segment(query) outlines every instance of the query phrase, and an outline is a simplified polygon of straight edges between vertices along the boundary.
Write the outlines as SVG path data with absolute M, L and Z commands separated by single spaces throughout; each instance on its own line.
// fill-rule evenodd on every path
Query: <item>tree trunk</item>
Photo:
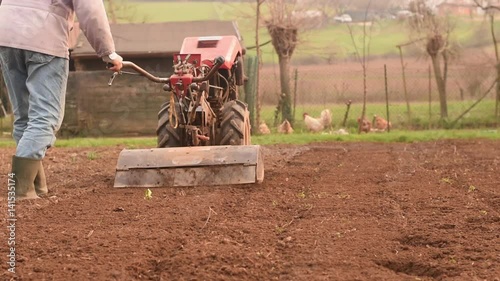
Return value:
M 260 13 L 260 7 L 263 2 L 263 0 L 257 0 L 256 23 L 255 40 L 256 46 L 257 64 L 255 83 L 257 97 L 256 95 L 256 124 L 258 127 L 261 123 L 262 96 L 259 90 L 260 84 L 260 76 L 261 60 L 260 39 L 259 35 Z
M 406 79 L 405 67 L 403 55 L 402 48 L 401 46 L 398 46 L 400 55 L 400 60 L 402 71 L 402 78 L 403 84 L 404 96 L 406 104 L 407 110 L 407 120 L 409 125 L 411 125 L 411 121 L 412 121 L 410 104 L 408 94 Z
M 280 78 L 281 90 L 281 97 L 280 95 L 281 101 L 282 121 L 287 120 L 293 124 L 294 122 L 292 114 L 292 104 L 290 84 L 290 57 L 283 55 L 279 55 Z
M 447 107 L 446 86 L 445 80 L 442 74 L 440 66 L 439 58 L 439 54 L 435 54 L 437 55 L 431 55 L 431 57 L 434 73 L 439 95 L 440 105 L 441 118 L 447 118 L 448 116 Z
M 500 116 L 500 94 L 500 63 L 497 63 L 496 69 L 497 71 L 497 77 L 496 90 L 496 94 L 495 111 L 495 117 L 497 118 L 497 122 Z

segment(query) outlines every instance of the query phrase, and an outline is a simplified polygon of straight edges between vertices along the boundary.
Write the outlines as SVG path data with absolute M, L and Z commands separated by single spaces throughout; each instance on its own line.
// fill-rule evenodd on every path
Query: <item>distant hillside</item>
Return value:
M 128 17 L 137 22 L 191 21 L 196 20 L 232 20 L 237 21 L 247 47 L 255 45 L 255 2 L 177 2 L 154 0 L 136 0 L 129 4 L 130 8 L 124 18 Z M 300 37 L 301 43 L 294 55 L 294 62 L 299 63 L 309 63 L 328 62 L 353 58 L 355 52 L 349 30 L 345 24 L 334 23 L 332 19 L 329 24 L 322 28 L 302 33 Z M 409 32 L 404 22 L 393 20 L 384 20 L 373 24 L 370 48 L 370 54 L 377 57 L 396 56 L 398 52 L 396 45 L 410 41 Z M 489 24 L 482 20 L 471 20 L 467 18 L 455 19 L 452 37 L 463 48 L 483 46 L 491 44 Z M 262 48 L 264 62 L 269 63 L 278 62 L 272 47 L 269 43 Z M 362 26 L 353 25 L 352 30 L 358 47 L 362 47 Z M 270 40 L 266 28 L 261 27 L 259 33 L 261 37 L 261 43 Z M 407 48 L 406 53 L 419 53 L 419 48 Z M 500 30 L 500 23 L 497 21 L 497 30 Z

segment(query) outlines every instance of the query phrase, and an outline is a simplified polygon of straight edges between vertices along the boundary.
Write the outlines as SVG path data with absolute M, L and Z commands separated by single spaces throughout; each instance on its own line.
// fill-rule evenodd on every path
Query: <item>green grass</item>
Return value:
M 410 104 L 411 116 L 411 124 L 409 124 L 407 116 L 406 103 L 390 103 L 390 120 L 394 128 L 399 130 L 408 129 L 450 128 L 461 129 L 469 128 L 492 127 L 496 126 L 496 122 L 494 116 L 495 104 L 495 100 L 484 100 L 479 104 L 452 127 L 452 122 L 468 108 L 475 101 L 448 101 L 448 120 L 440 120 L 439 102 L 433 102 L 431 109 L 431 118 L 429 118 L 429 108 L 428 103 L 422 102 L 413 102 Z M 310 105 L 299 105 L 296 109 L 294 129 L 300 132 L 305 131 L 305 126 L 301 116 L 305 112 L 314 117 L 319 117 L 322 110 L 328 108 L 332 112 L 333 126 L 340 129 L 345 114 L 346 106 L 342 104 L 336 104 Z M 366 110 L 366 116 L 370 120 L 376 115 L 386 118 L 386 105 L 382 103 L 368 103 Z M 352 104 L 347 121 L 346 126 L 349 129 L 356 130 L 357 126 L 357 118 L 361 116 L 362 104 Z M 275 106 L 264 106 L 262 109 L 261 118 L 267 123 L 270 128 L 274 126 L 274 118 Z
M 137 138 L 83 138 L 61 139 L 57 139 L 55 147 L 72 147 L 76 148 L 85 147 L 100 147 L 123 146 L 128 148 L 145 147 L 156 147 L 156 138 L 150 137 L 139 137 Z M 0 147 L 14 147 L 15 145 L 14 141 L 9 138 L 0 138 Z M 93 158 L 98 155 L 90 155 L 89 157 Z
M 432 141 L 444 139 L 473 139 L 478 138 L 500 140 L 500 132 L 497 130 L 430 130 L 426 131 L 395 131 L 388 133 L 353 134 L 347 135 L 323 134 L 301 133 L 296 133 L 288 135 L 276 134 L 261 136 L 256 136 L 252 137 L 252 143 L 263 145 L 278 144 L 306 144 L 316 142 L 342 141 L 353 142 L 382 142 L 386 143 L 397 142 L 402 142 L 406 143 L 417 142 Z
M 146 2 L 142 3 L 137 3 L 129 4 L 131 8 L 126 12 L 130 15 L 122 15 L 122 18 L 131 18 L 135 21 L 157 22 L 178 21 L 185 21 L 206 20 L 219 19 L 218 13 L 213 3 L 209 2 Z
M 446 139 L 475 139 L 479 138 L 483 139 L 500 140 L 500 132 L 497 130 L 491 130 L 484 129 L 480 130 L 437 130 L 415 131 L 404 131 L 396 130 L 389 133 L 378 133 L 362 134 L 352 133 L 348 135 L 321 134 L 305 133 L 296 133 L 288 135 L 278 134 L 255 136 L 252 137 L 252 143 L 259 145 L 286 144 L 305 144 L 317 142 L 382 142 L 386 143 L 395 142 L 401 142 L 405 143 L 431 141 Z M 85 138 L 61 139 L 56 142 L 56 147 L 86 148 L 119 146 L 132 149 L 135 148 L 156 147 L 156 137 L 143 137 L 141 138 Z M 15 146 L 14 142 L 9 139 L 2 138 L 0 141 L 0 148 L 13 147 Z M 89 154 L 89 159 L 96 159 L 98 154 Z

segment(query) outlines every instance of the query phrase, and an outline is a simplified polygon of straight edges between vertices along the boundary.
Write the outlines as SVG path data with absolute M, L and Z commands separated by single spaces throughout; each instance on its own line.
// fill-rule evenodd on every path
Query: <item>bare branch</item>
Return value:
M 419 38 L 402 44 L 396 45 L 397 48 L 399 48 L 415 44 L 415 43 L 425 40 L 427 40 L 427 38 L 423 37 L 421 38 Z
M 359 48 L 358 48 L 354 38 L 354 35 L 351 27 L 350 24 L 347 24 L 348 29 L 352 43 L 353 43 L 353 48 L 354 46 L 356 58 L 361 65 L 363 65 L 363 63 L 360 56 L 359 52 Z
M 500 10 L 500 6 L 492 5 L 489 4 L 485 5 L 480 4 L 478 0 L 473 0 L 474 4 L 478 7 L 485 11 L 492 10 Z

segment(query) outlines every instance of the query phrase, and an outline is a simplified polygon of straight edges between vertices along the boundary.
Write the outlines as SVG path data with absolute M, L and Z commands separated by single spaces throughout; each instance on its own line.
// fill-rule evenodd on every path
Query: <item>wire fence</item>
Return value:
M 484 60 L 450 65 L 447 70 L 446 97 L 447 118 L 442 118 L 440 100 L 433 69 L 430 62 L 413 61 L 409 63 L 404 62 L 404 71 L 399 58 L 373 60 L 367 64 L 366 79 L 366 116 L 369 120 L 375 115 L 390 119 L 394 127 L 408 129 L 445 128 L 453 127 L 462 128 L 495 127 L 499 122 L 495 84 L 496 78 L 496 69 Z M 291 75 L 295 126 L 302 127 L 302 114 L 306 112 L 312 116 L 319 117 L 320 111 L 327 108 L 332 110 L 334 127 L 357 127 L 357 118 L 361 116 L 364 88 L 364 77 L 361 65 L 355 62 L 343 62 L 343 63 L 323 65 L 308 65 L 294 66 Z M 283 120 L 275 120 L 274 110 L 279 101 L 280 91 L 279 66 L 264 66 L 261 71 L 259 92 L 262 96 L 262 119 L 268 124 L 276 124 Z M 345 125 L 343 121 L 350 100 L 352 102 Z

